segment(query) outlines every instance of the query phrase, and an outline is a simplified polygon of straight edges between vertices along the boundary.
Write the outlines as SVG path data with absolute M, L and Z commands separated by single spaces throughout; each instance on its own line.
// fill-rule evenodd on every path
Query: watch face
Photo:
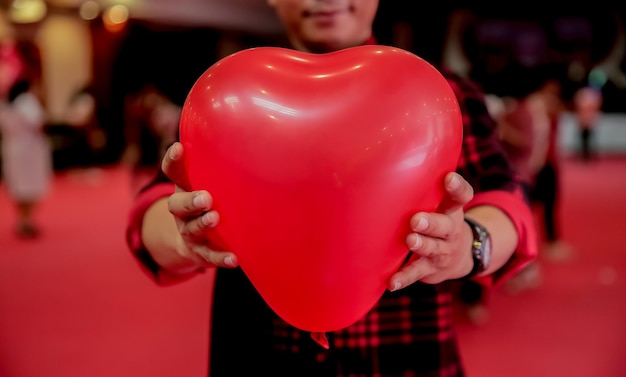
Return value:
M 488 237 L 485 240 L 483 250 L 483 254 L 482 258 L 483 268 L 485 269 L 489 268 L 492 251 L 491 239 L 492 238 Z

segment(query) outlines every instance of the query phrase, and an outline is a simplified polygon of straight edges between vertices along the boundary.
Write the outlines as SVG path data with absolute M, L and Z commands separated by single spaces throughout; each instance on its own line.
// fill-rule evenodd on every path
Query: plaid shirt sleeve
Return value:
M 498 207 L 510 217 L 516 228 L 519 239 L 517 249 L 507 264 L 490 276 L 481 280 L 484 284 L 498 284 L 522 269 L 537 256 L 536 235 L 533 218 L 518 175 L 512 166 L 495 132 L 496 124 L 488 112 L 484 99 L 484 94 L 475 83 L 447 70 L 441 70 L 456 94 L 463 116 L 463 146 L 457 170 L 474 188 L 475 195 L 472 201 L 466 206 L 466 210 L 479 205 L 488 205 Z

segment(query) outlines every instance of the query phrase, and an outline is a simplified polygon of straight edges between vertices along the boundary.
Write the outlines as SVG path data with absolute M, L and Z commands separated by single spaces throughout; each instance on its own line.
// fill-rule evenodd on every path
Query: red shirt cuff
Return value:
M 175 284 L 187 280 L 196 275 L 193 273 L 185 275 L 175 275 L 160 267 L 152 257 L 143 244 L 141 235 L 144 216 L 148 209 L 159 199 L 168 197 L 175 192 L 175 186 L 173 183 L 165 182 L 156 184 L 150 187 L 138 194 L 132 207 L 129 214 L 126 231 L 126 242 L 135 259 L 143 270 L 153 281 L 159 285 L 164 286 Z M 205 271 L 198 270 L 197 273 L 201 273 Z
M 143 220 L 146 212 L 157 200 L 167 197 L 175 192 L 175 185 L 171 183 L 159 183 L 138 194 L 131 208 L 128 219 L 126 230 L 126 241 L 129 248 L 139 265 L 146 274 L 159 285 L 169 285 L 182 279 L 174 278 L 163 271 L 157 263 L 153 260 L 148 251 L 144 247 L 141 236 Z

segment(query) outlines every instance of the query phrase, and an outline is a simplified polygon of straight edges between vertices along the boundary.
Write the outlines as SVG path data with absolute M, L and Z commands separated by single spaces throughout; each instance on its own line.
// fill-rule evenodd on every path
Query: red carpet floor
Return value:
M 587 165 L 576 161 L 564 161 L 562 175 L 563 188 L 561 214 L 564 239 L 576 249 L 573 259 L 567 262 L 555 262 L 539 257 L 544 282 L 538 289 L 508 296 L 503 289 L 495 291 L 491 300 L 490 319 L 486 325 L 477 327 L 465 325 L 460 330 L 461 343 L 465 354 L 464 358 L 471 377 L 626 377 L 626 218 L 626 159 L 611 159 Z
M 0 377 L 206 377 L 210 276 L 204 276 L 177 286 L 159 289 L 141 273 L 125 248 L 123 230 L 132 192 L 130 176 L 124 169 L 114 167 L 101 170 L 59 173 L 51 194 L 42 205 L 38 218 L 43 227 L 42 237 L 34 241 L 19 241 L 14 235 L 13 210 L 0 183 Z M 588 166 L 576 161 L 565 161 L 563 173 L 563 224 L 566 240 L 576 247 L 575 257 L 564 264 L 540 260 L 544 282 L 538 289 L 513 295 L 497 289 L 492 295 L 489 321 L 481 327 L 460 322 L 460 341 L 470 377 L 626 377 L 626 237 L 626 159 L 599 160 Z

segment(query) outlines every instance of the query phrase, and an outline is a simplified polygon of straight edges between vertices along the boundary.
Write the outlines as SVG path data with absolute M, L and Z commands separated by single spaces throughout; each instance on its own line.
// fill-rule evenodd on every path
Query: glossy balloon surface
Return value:
M 456 169 L 462 141 L 461 113 L 454 93 L 439 71 L 422 59 L 404 50 L 385 46 L 361 46 L 326 54 L 311 54 L 282 48 L 264 47 L 239 51 L 215 63 L 195 83 L 183 107 L 180 130 L 190 180 L 194 189 L 207 189 L 212 195 L 222 221 L 209 237 L 223 249 L 235 252 L 242 268 L 264 299 L 277 314 L 295 327 L 312 332 L 323 332 L 341 329 L 356 322 L 372 308 L 385 290 L 388 278 L 400 267 L 408 253 L 404 240 L 409 231 L 409 217 L 417 211 L 434 211 L 443 196 L 443 175 Z

